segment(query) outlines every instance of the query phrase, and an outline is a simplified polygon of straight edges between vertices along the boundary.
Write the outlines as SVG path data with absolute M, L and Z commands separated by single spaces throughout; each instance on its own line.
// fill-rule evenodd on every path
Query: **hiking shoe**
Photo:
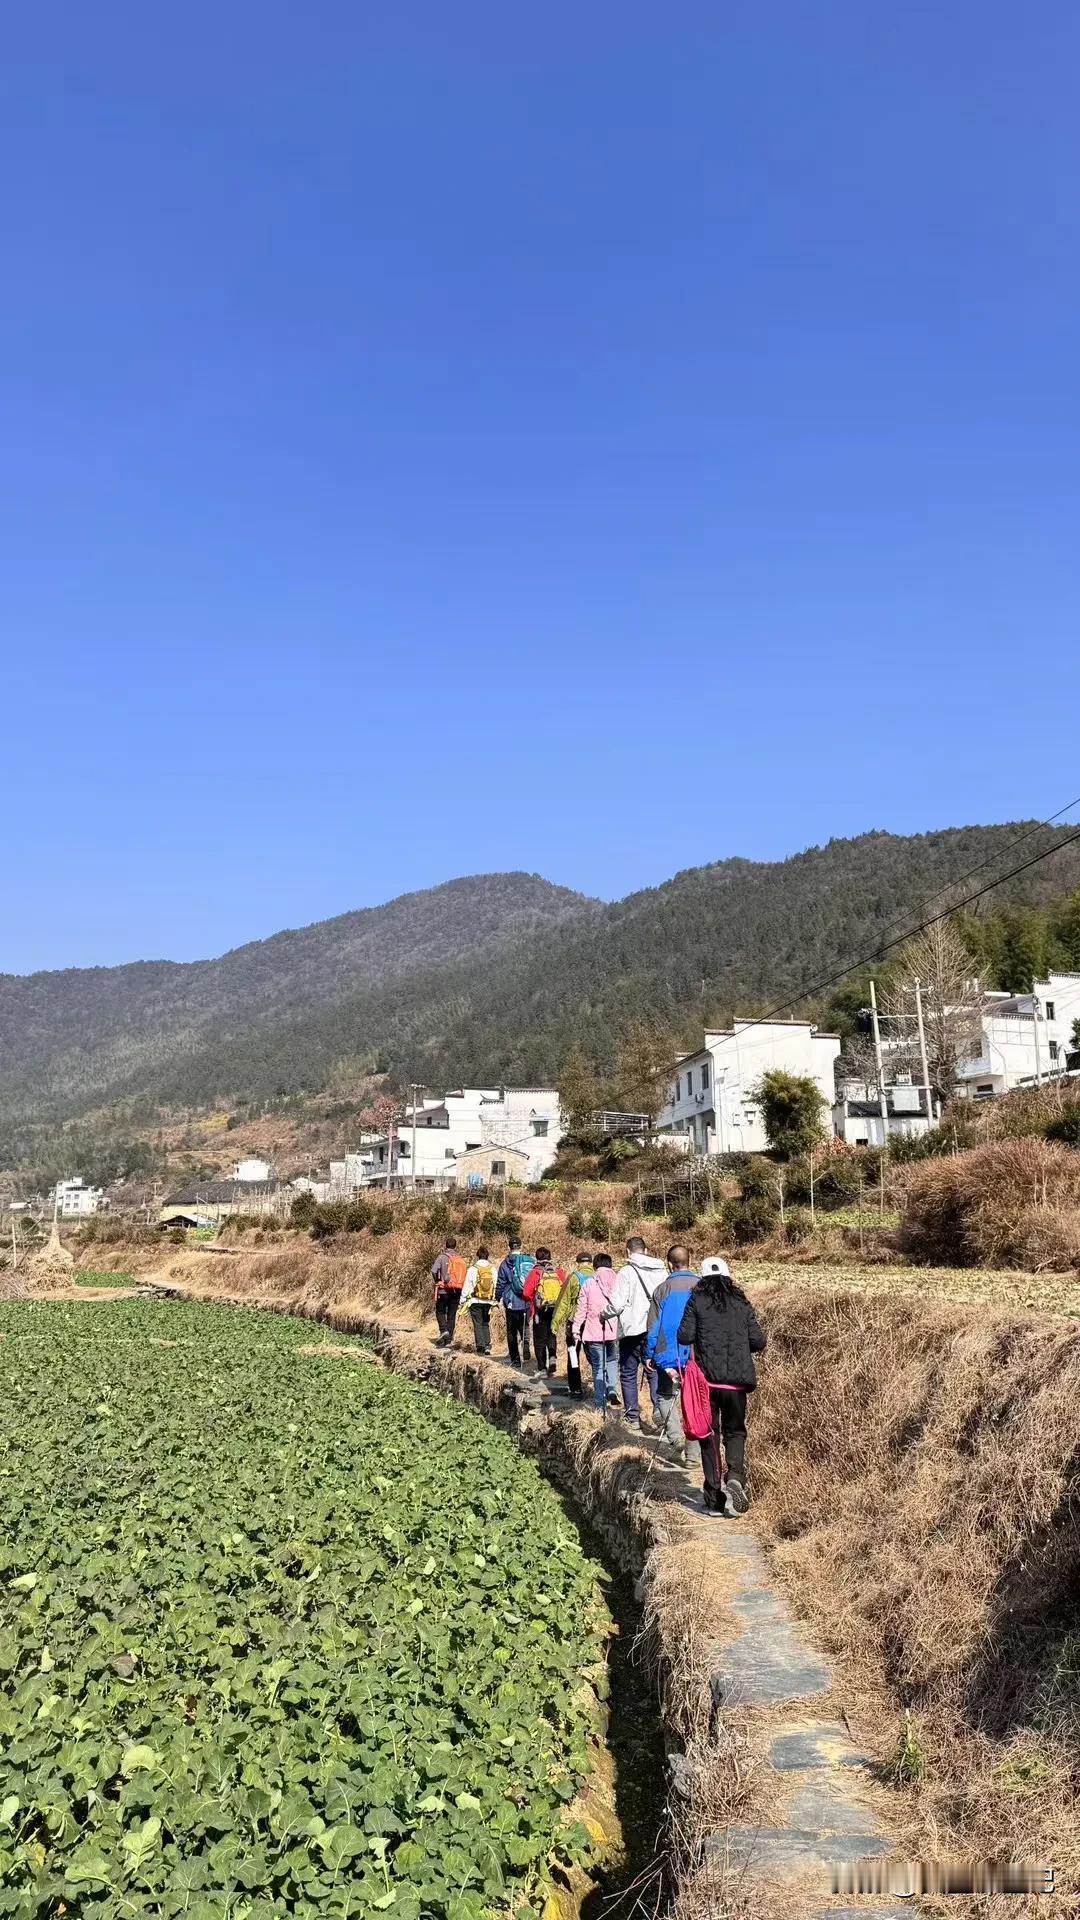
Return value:
M 744 1515 L 748 1509 L 749 1501 L 746 1491 L 741 1481 L 729 1477 L 725 1484 L 725 1494 L 729 1508 L 734 1515 Z

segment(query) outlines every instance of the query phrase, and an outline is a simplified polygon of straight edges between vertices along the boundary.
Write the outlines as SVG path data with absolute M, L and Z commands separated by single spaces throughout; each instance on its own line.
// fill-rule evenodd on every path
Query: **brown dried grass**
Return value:
M 1080 1878 L 1080 1848 L 1071 1783 L 1080 1775 L 1080 1662 L 1074 1621 L 1080 1590 L 1080 1332 L 1064 1323 L 882 1295 L 822 1296 L 789 1284 L 755 1291 L 770 1337 L 751 1435 L 757 1524 L 773 1538 L 777 1567 L 800 1609 L 857 1687 L 888 1690 L 918 1717 L 931 1760 L 917 1798 L 923 1834 L 950 1836 L 941 1853 L 975 1846 L 997 1858 L 1003 1835 L 1012 1834 L 1023 1858 L 1047 1857 Z
M 904 1181 L 904 1208 L 897 1242 L 907 1258 L 920 1263 L 971 1266 L 1021 1267 L 1030 1270 L 1071 1270 L 1080 1265 L 1080 1153 L 1057 1144 L 1030 1137 L 1001 1141 L 947 1158 L 921 1163 L 910 1169 Z

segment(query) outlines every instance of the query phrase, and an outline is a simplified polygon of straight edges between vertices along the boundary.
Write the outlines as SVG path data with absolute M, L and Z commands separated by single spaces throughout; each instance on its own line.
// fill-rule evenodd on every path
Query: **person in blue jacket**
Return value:
M 530 1358 L 529 1305 L 524 1292 L 525 1282 L 536 1263 L 533 1256 L 523 1251 L 520 1238 L 514 1237 L 509 1240 L 509 1250 L 499 1269 L 496 1286 L 496 1302 L 504 1306 L 509 1359 L 514 1366 L 528 1365 Z
M 690 1268 L 687 1248 L 675 1244 L 667 1252 L 668 1276 L 652 1294 L 646 1338 L 646 1364 L 656 1375 L 656 1410 L 661 1445 L 683 1459 L 685 1446 L 680 1405 L 680 1377 L 691 1350 L 677 1340 L 678 1328 L 689 1296 L 698 1281 L 698 1275 Z

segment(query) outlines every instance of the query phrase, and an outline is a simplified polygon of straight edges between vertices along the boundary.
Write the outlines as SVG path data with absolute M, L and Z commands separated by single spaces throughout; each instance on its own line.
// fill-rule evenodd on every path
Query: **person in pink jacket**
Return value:
M 602 1253 L 595 1257 L 593 1275 L 586 1280 L 581 1292 L 573 1323 L 572 1335 L 574 1343 L 583 1342 L 593 1377 L 594 1407 L 603 1413 L 610 1404 L 619 1404 L 616 1390 L 619 1352 L 617 1307 L 613 1305 L 617 1282 L 610 1255 Z

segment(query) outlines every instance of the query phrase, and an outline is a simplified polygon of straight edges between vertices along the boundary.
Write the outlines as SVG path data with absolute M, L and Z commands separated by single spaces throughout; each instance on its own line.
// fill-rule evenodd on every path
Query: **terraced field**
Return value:
M 592 1842 L 571 1806 L 590 1765 L 609 1624 L 598 1577 L 553 1492 L 513 1444 L 471 1411 L 385 1373 L 348 1342 L 321 1351 L 309 1326 L 280 1316 L 140 1300 L 88 1300 L 58 1304 L 0 1303 L 0 1914 L 187 1915 L 196 1920 L 371 1914 L 472 1920 L 496 1911 L 539 1912 L 555 1861 L 585 1858 Z

